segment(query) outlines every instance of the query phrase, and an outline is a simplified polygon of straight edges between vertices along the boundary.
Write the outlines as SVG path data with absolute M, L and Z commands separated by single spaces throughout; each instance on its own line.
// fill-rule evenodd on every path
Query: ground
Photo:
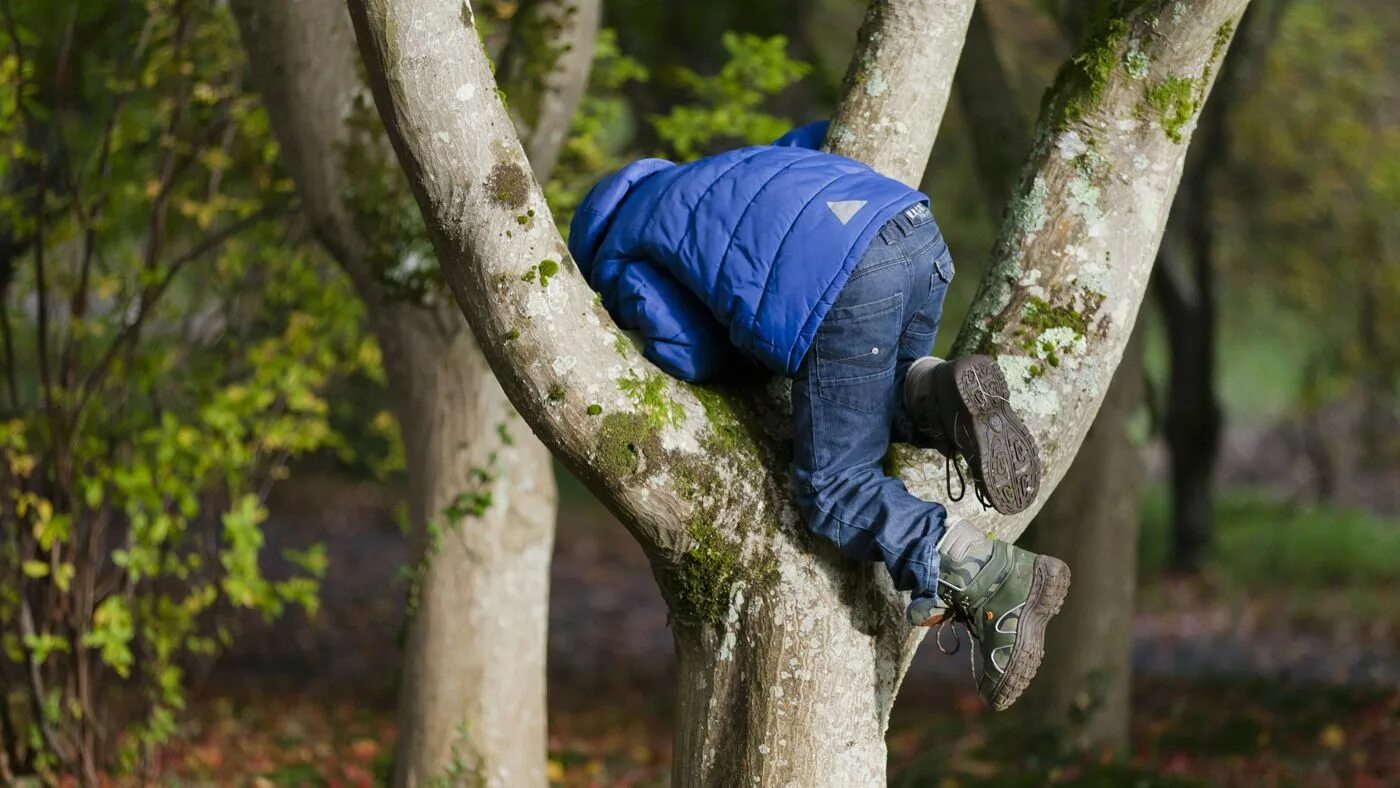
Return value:
M 965 656 L 944 657 L 929 646 L 921 652 L 902 691 L 890 729 L 891 773 L 894 785 L 1254 785 L 1261 784 L 1377 786 L 1400 783 L 1400 614 L 1391 604 L 1400 576 L 1400 529 L 1392 518 L 1284 503 L 1264 492 L 1227 491 L 1222 497 L 1221 557 L 1198 578 L 1170 578 L 1161 573 L 1166 535 L 1164 495 L 1154 487 L 1144 500 L 1143 583 L 1135 626 L 1132 745 L 1126 756 L 1064 759 L 1040 753 L 1015 716 L 984 713 L 972 690 Z M 393 745 L 393 685 L 402 594 L 394 578 L 405 552 L 387 502 L 375 486 L 305 478 L 286 484 L 273 502 L 272 545 L 327 541 L 332 563 L 321 616 L 267 628 L 257 620 L 245 622 L 237 647 L 203 680 L 180 740 L 163 751 L 153 777 L 156 784 L 369 785 L 381 782 Z M 551 587 L 550 688 L 550 775 L 555 784 L 573 786 L 663 785 L 668 783 L 673 653 L 660 598 L 641 552 L 619 524 L 597 508 L 579 503 L 580 490 L 565 482 L 566 517 L 560 523 Z

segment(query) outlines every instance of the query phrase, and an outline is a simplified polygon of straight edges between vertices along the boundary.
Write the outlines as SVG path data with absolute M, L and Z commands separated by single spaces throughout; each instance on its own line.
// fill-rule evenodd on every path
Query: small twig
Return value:
M 179 172 L 177 165 L 179 159 L 176 146 L 172 144 L 168 148 L 160 166 L 159 188 L 151 203 L 147 224 L 147 236 L 143 254 L 143 267 L 146 272 L 153 271 L 159 259 L 163 241 L 169 194 Z M 188 106 L 190 91 L 188 76 L 180 79 L 181 87 L 175 91 L 176 101 L 167 124 L 166 135 L 173 138 Z M 172 61 L 178 64 L 183 57 L 189 20 L 185 6 L 182 2 L 178 7 L 178 13 Z
M 5 365 L 7 388 L 12 409 L 18 413 L 20 406 L 17 381 L 17 374 L 13 346 L 12 331 L 6 301 L 8 293 L 8 287 L 0 287 L 0 345 L 3 349 Z
M 264 479 L 258 494 L 258 506 L 264 506 L 277 479 L 277 474 L 286 464 L 290 456 L 290 450 L 282 449 L 272 462 Z
M 46 692 L 39 664 L 34 658 L 32 650 L 24 648 L 25 660 L 27 665 L 32 713 L 39 727 L 41 735 L 47 747 L 62 761 L 71 762 L 71 755 L 68 751 L 65 743 L 60 741 L 47 720 L 43 708 Z M 22 636 L 26 638 L 37 637 L 35 626 L 27 595 L 22 587 L 20 593 L 20 622 Z

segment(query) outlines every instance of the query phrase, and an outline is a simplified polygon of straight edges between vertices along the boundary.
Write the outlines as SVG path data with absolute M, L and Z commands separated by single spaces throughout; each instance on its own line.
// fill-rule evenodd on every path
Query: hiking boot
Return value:
M 981 648 L 981 675 L 977 679 L 978 693 L 993 710 L 1003 710 L 1014 703 L 1036 673 L 1044 653 L 1044 638 L 1047 622 L 1060 611 L 1070 583 L 1070 570 L 1064 562 L 1049 556 L 1038 555 L 1002 541 L 989 540 L 979 554 L 958 562 L 943 559 L 939 592 L 947 611 L 925 619 L 945 623 L 949 620 L 963 623 L 972 638 Z
M 929 440 L 930 444 L 953 462 L 959 453 L 966 459 L 980 500 L 1006 515 L 1024 510 L 1037 498 L 1042 467 L 1036 444 L 1028 428 L 1011 408 L 1008 385 L 998 364 L 988 356 L 974 355 L 946 361 L 926 356 L 914 362 L 907 375 L 903 394 L 906 407 L 917 429 Z

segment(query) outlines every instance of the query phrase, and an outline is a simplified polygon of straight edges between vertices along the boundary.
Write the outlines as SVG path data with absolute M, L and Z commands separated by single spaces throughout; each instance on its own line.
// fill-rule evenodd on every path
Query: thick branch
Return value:
M 657 467 L 661 442 L 698 450 L 694 435 L 705 416 L 697 399 L 643 361 L 596 303 L 590 290 L 568 262 L 552 277 L 529 276 L 546 261 L 567 261 L 567 251 L 553 223 L 507 112 L 496 96 L 493 79 L 468 6 L 449 0 L 352 0 L 351 12 L 380 113 L 416 194 L 445 275 L 494 370 L 512 401 L 546 444 L 636 528 L 643 545 L 675 555 L 695 506 L 664 486 L 654 489 L 637 484 L 638 466 Z M 641 401 L 666 404 L 649 413 Z M 645 389 L 634 403 L 631 393 Z
M 1034 432 L 1047 463 L 1041 501 L 1064 474 L 1097 411 L 1132 328 L 1179 179 L 1189 138 L 1246 0 L 1157 1 L 1145 3 L 1123 20 L 1108 20 L 1089 33 L 1077 56 L 1062 70 L 1046 101 L 1034 148 L 1005 219 L 991 265 L 955 345 L 956 353 L 989 352 L 996 355 L 1012 386 L 1012 400 Z M 961 508 L 955 514 L 968 514 L 1004 538 L 1018 535 L 1039 507 L 1007 519 Z
M 921 180 L 949 98 L 953 78 L 975 0 L 874 0 L 869 7 L 843 87 L 843 98 L 834 116 L 825 144 L 828 150 L 865 162 L 879 171 L 916 187 Z

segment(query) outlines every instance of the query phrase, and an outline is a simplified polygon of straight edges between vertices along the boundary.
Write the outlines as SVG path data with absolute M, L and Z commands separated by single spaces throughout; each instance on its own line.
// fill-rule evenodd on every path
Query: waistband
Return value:
M 897 212 L 881 229 L 878 234 L 886 244 L 892 244 L 902 238 L 912 235 L 917 231 L 934 223 L 933 216 L 928 206 L 924 202 L 920 201 Z

